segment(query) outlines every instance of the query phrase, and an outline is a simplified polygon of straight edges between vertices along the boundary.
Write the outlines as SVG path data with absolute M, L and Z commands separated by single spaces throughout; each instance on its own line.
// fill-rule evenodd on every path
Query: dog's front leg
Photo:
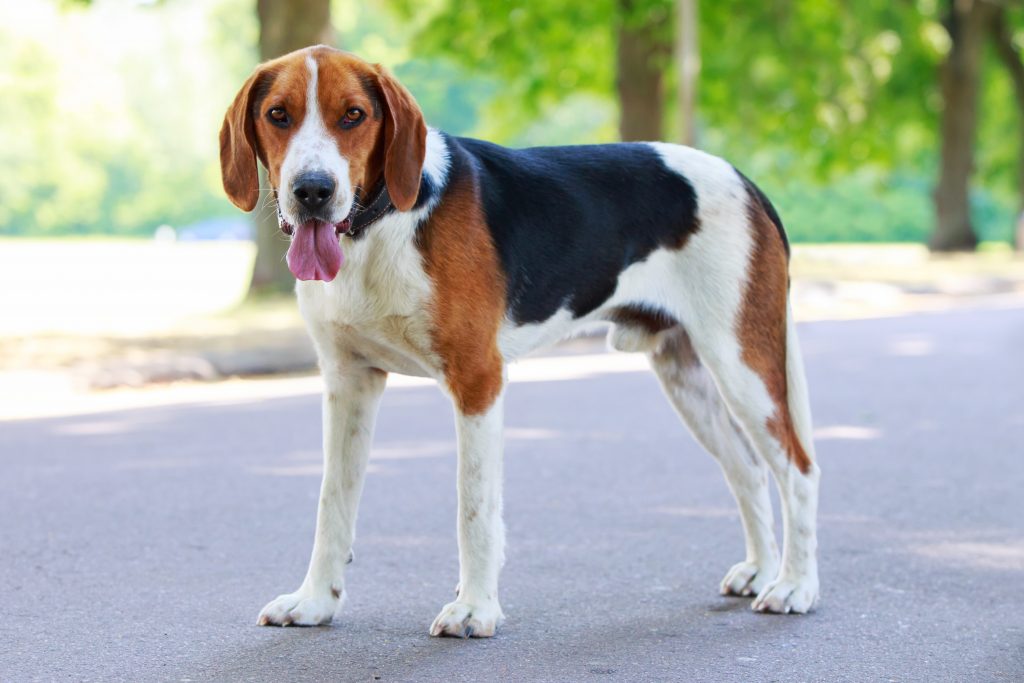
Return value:
M 504 557 L 504 528 L 502 517 L 503 400 L 500 392 L 491 406 L 479 415 L 468 415 L 457 407 L 456 425 L 458 436 L 458 533 L 460 568 L 460 580 L 457 599 L 443 608 L 431 626 L 430 635 L 448 635 L 460 637 L 491 637 L 503 617 L 498 598 L 498 577 Z
M 312 557 L 305 580 L 297 591 L 280 596 L 265 606 L 258 618 L 261 625 L 318 625 L 330 622 L 339 604 L 344 587 L 343 583 L 345 567 L 350 560 L 358 505 L 363 485 L 377 410 L 386 381 L 386 373 L 376 368 L 346 368 L 337 375 L 325 372 L 326 388 L 323 399 L 323 432 L 324 468 Z

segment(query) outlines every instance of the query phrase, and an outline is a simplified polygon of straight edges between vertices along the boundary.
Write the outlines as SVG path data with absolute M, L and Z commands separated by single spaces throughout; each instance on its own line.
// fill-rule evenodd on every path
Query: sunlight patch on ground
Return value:
M 249 472 L 253 474 L 269 476 L 290 477 L 301 476 L 320 477 L 322 474 L 322 464 L 319 463 L 311 464 L 276 466 L 260 466 L 247 468 Z
M 1024 571 L 1024 541 L 997 543 L 971 542 L 956 542 L 948 541 L 914 546 L 912 549 L 916 554 L 950 564 L 974 568 L 1013 571 Z
M 649 365 L 644 354 L 607 353 L 591 354 L 527 358 L 510 365 L 508 372 L 509 381 L 513 383 L 524 382 L 540 382 L 566 380 L 578 380 L 608 374 L 645 371 L 649 369 Z M 435 384 L 433 379 L 395 375 L 389 375 L 388 380 L 388 387 L 410 387 L 429 386 Z
M 385 446 L 376 446 L 372 448 L 370 457 L 371 461 L 392 460 L 405 460 L 444 457 L 454 453 L 457 447 L 455 441 L 439 441 L 425 443 L 401 445 L 392 444 Z
M 86 422 L 66 424 L 58 426 L 54 431 L 59 434 L 71 436 L 91 436 L 119 434 L 130 429 L 132 425 L 126 421 L 110 420 L 104 421 Z
M 704 519 L 710 519 L 731 518 L 738 517 L 738 510 L 734 508 L 706 507 L 692 507 L 674 506 L 672 507 L 659 507 L 652 510 L 656 513 L 689 518 Z
M 147 456 L 143 458 L 137 458 L 123 461 L 115 465 L 114 468 L 121 471 L 144 470 L 172 470 L 202 467 L 208 462 L 200 458 L 174 458 L 170 457 L 166 458 L 155 458 Z
M 287 477 L 314 477 L 318 478 L 322 477 L 323 469 L 322 463 L 309 463 L 305 464 L 274 466 L 251 466 L 246 468 L 249 473 L 262 476 Z M 386 471 L 379 466 L 369 462 L 366 469 L 367 474 L 379 474 Z
M 558 431 L 548 429 L 505 427 L 504 434 L 506 439 L 521 440 L 544 440 L 556 438 L 560 435 Z
M 71 386 L 50 386 L 45 392 L 27 384 L 23 392 L 16 386 L 5 386 L 4 400 L 0 401 L 0 420 L 24 419 L 105 412 L 161 406 L 198 404 L 216 406 L 243 405 L 259 401 L 322 393 L 323 383 L 319 376 L 267 379 L 237 379 L 214 383 L 182 383 L 138 389 L 124 389 L 87 394 L 76 393 Z M 529 358 L 512 365 L 509 370 L 509 381 L 513 383 L 579 380 L 608 374 L 643 371 L 648 368 L 646 358 L 639 354 L 603 353 L 581 355 Z M 434 379 L 389 375 L 388 389 L 420 388 L 435 385 Z M 534 431 L 514 432 L 512 438 L 549 438 Z M 6 397 L 17 396 L 16 401 Z
M 882 434 L 880 430 L 868 427 L 848 425 L 832 425 L 830 426 L 820 427 L 814 430 L 814 436 L 815 440 L 872 440 L 881 438 Z
M 908 336 L 896 337 L 890 340 L 887 348 L 889 355 L 904 357 L 921 357 L 933 354 L 935 350 L 935 342 L 930 338 L 918 335 Z

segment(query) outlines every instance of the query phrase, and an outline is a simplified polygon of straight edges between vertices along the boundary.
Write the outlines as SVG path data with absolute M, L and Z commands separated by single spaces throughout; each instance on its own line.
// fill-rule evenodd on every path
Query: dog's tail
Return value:
M 813 429 L 808 388 L 798 336 L 793 316 L 791 304 L 787 300 L 786 315 L 787 319 L 786 346 L 786 366 L 788 407 L 796 435 L 811 464 L 816 463 L 813 438 Z
M 795 464 L 806 474 L 816 463 L 813 439 L 813 430 L 807 382 L 790 299 L 790 292 L 787 291 L 785 312 L 786 322 L 785 354 L 786 374 L 786 399 L 792 431 L 791 437 L 796 439 L 796 451 L 792 454 Z M 789 241 L 780 216 L 768 198 L 752 181 L 737 170 L 748 191 L 750 196 L 777 231 L 783 245 L 787 264 L 791 254 Z M 787 290 L 790 285 L 787 273 Z

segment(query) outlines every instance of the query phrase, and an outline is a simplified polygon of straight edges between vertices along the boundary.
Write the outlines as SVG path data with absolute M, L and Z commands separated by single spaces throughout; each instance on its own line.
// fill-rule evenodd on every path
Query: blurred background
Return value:
M 0 524 L 0 680 L 715 680 L 1024 681 L 1024 536 L 1020 500 L 1024 485 L 1024 256 L 1024 0 L 0 0 Z M 433 127 L 516 146 L 660 139 L 691 144 L 728 159 L 772 197 L 793 242 L 791 294 L 808 371 L 823 480 L 820 512 L 823 606 L 807 619 L 754 619 L 746 601 L 716 596 L 720 573 L 744 555 L 738 514 L 717 466 L 681 428 L 642 355 L 606 353 L 602 335 L 579 337 L 509 368 L 504 468 L 509 549 L 501 599 L 510 618 L 493 644 L 426 640 L 426 626 L 456 582 L 453 409 L 431 382 L 391 375 L 370 457 L 349 600 L 331 630 L 257 630 L 257 609 L 301 578 L 309 554 L 321 475 L 320 378 L 296 305 L 274 212 L 264 201 L 248 216 L 231 205 L 221 190 L 218 135 L 224 112 L 257 62 L 316 42 L 338 46 L 391 69 L 413 92 Z
M 275 217 L 263 203 L 250 217 L 234 209 L 221 192 L 217 136 L 225 109 L 255 63 L 312 43 L 328 43 L 388 66 L 409 87 L 434 127 L 515 146 L 663 139 L 691 144 L 727 158 L 760 184 L 778 207 L 794 244 L 794 298 L 800 319 L 863 317 L 941 308 L 1024 292 L 1024 263 L 1015 251 L 1024 245 L 1024 8 L 1020 3 L 973 0 L 864 0 L 855 3 L 668 0 L 257 0 L 0 0 L 0 83 L 8 111 L 0 135 L 0 390 L 23 406 L 85 391 L 181 380 L 311 371 L 315 362 L 288 293 L 292 286 Z

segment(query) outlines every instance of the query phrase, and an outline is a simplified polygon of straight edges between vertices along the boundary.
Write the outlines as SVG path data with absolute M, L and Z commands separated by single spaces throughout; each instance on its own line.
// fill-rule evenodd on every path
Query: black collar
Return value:
M 347 231 L 342 234 L 354 239 L 360 236 L 362 232 L 394 209 L 385 181 L 382 179 L 378 184 L 369 194 L 365 202 L 360 202 L 360 193 L 357 189 L 354 207 L 348 218 L 350 225 Z
M 394 209 L 383 178 L 370 194 L 365 204 L 360 203 L 360 190 L 357 189 L 352 211 L 344 221 L 336 225 L 335 229 L 338 235 L 344 235 L 356 240 L 369 227 Z M 292 235 L 294 230 L 293 226 L 286 222 L 281 211 L 280 202 L 276 203 L 280 229 L 287 235 Z M 276 200 L 277 192 L 275 187 L 274 194 Z

